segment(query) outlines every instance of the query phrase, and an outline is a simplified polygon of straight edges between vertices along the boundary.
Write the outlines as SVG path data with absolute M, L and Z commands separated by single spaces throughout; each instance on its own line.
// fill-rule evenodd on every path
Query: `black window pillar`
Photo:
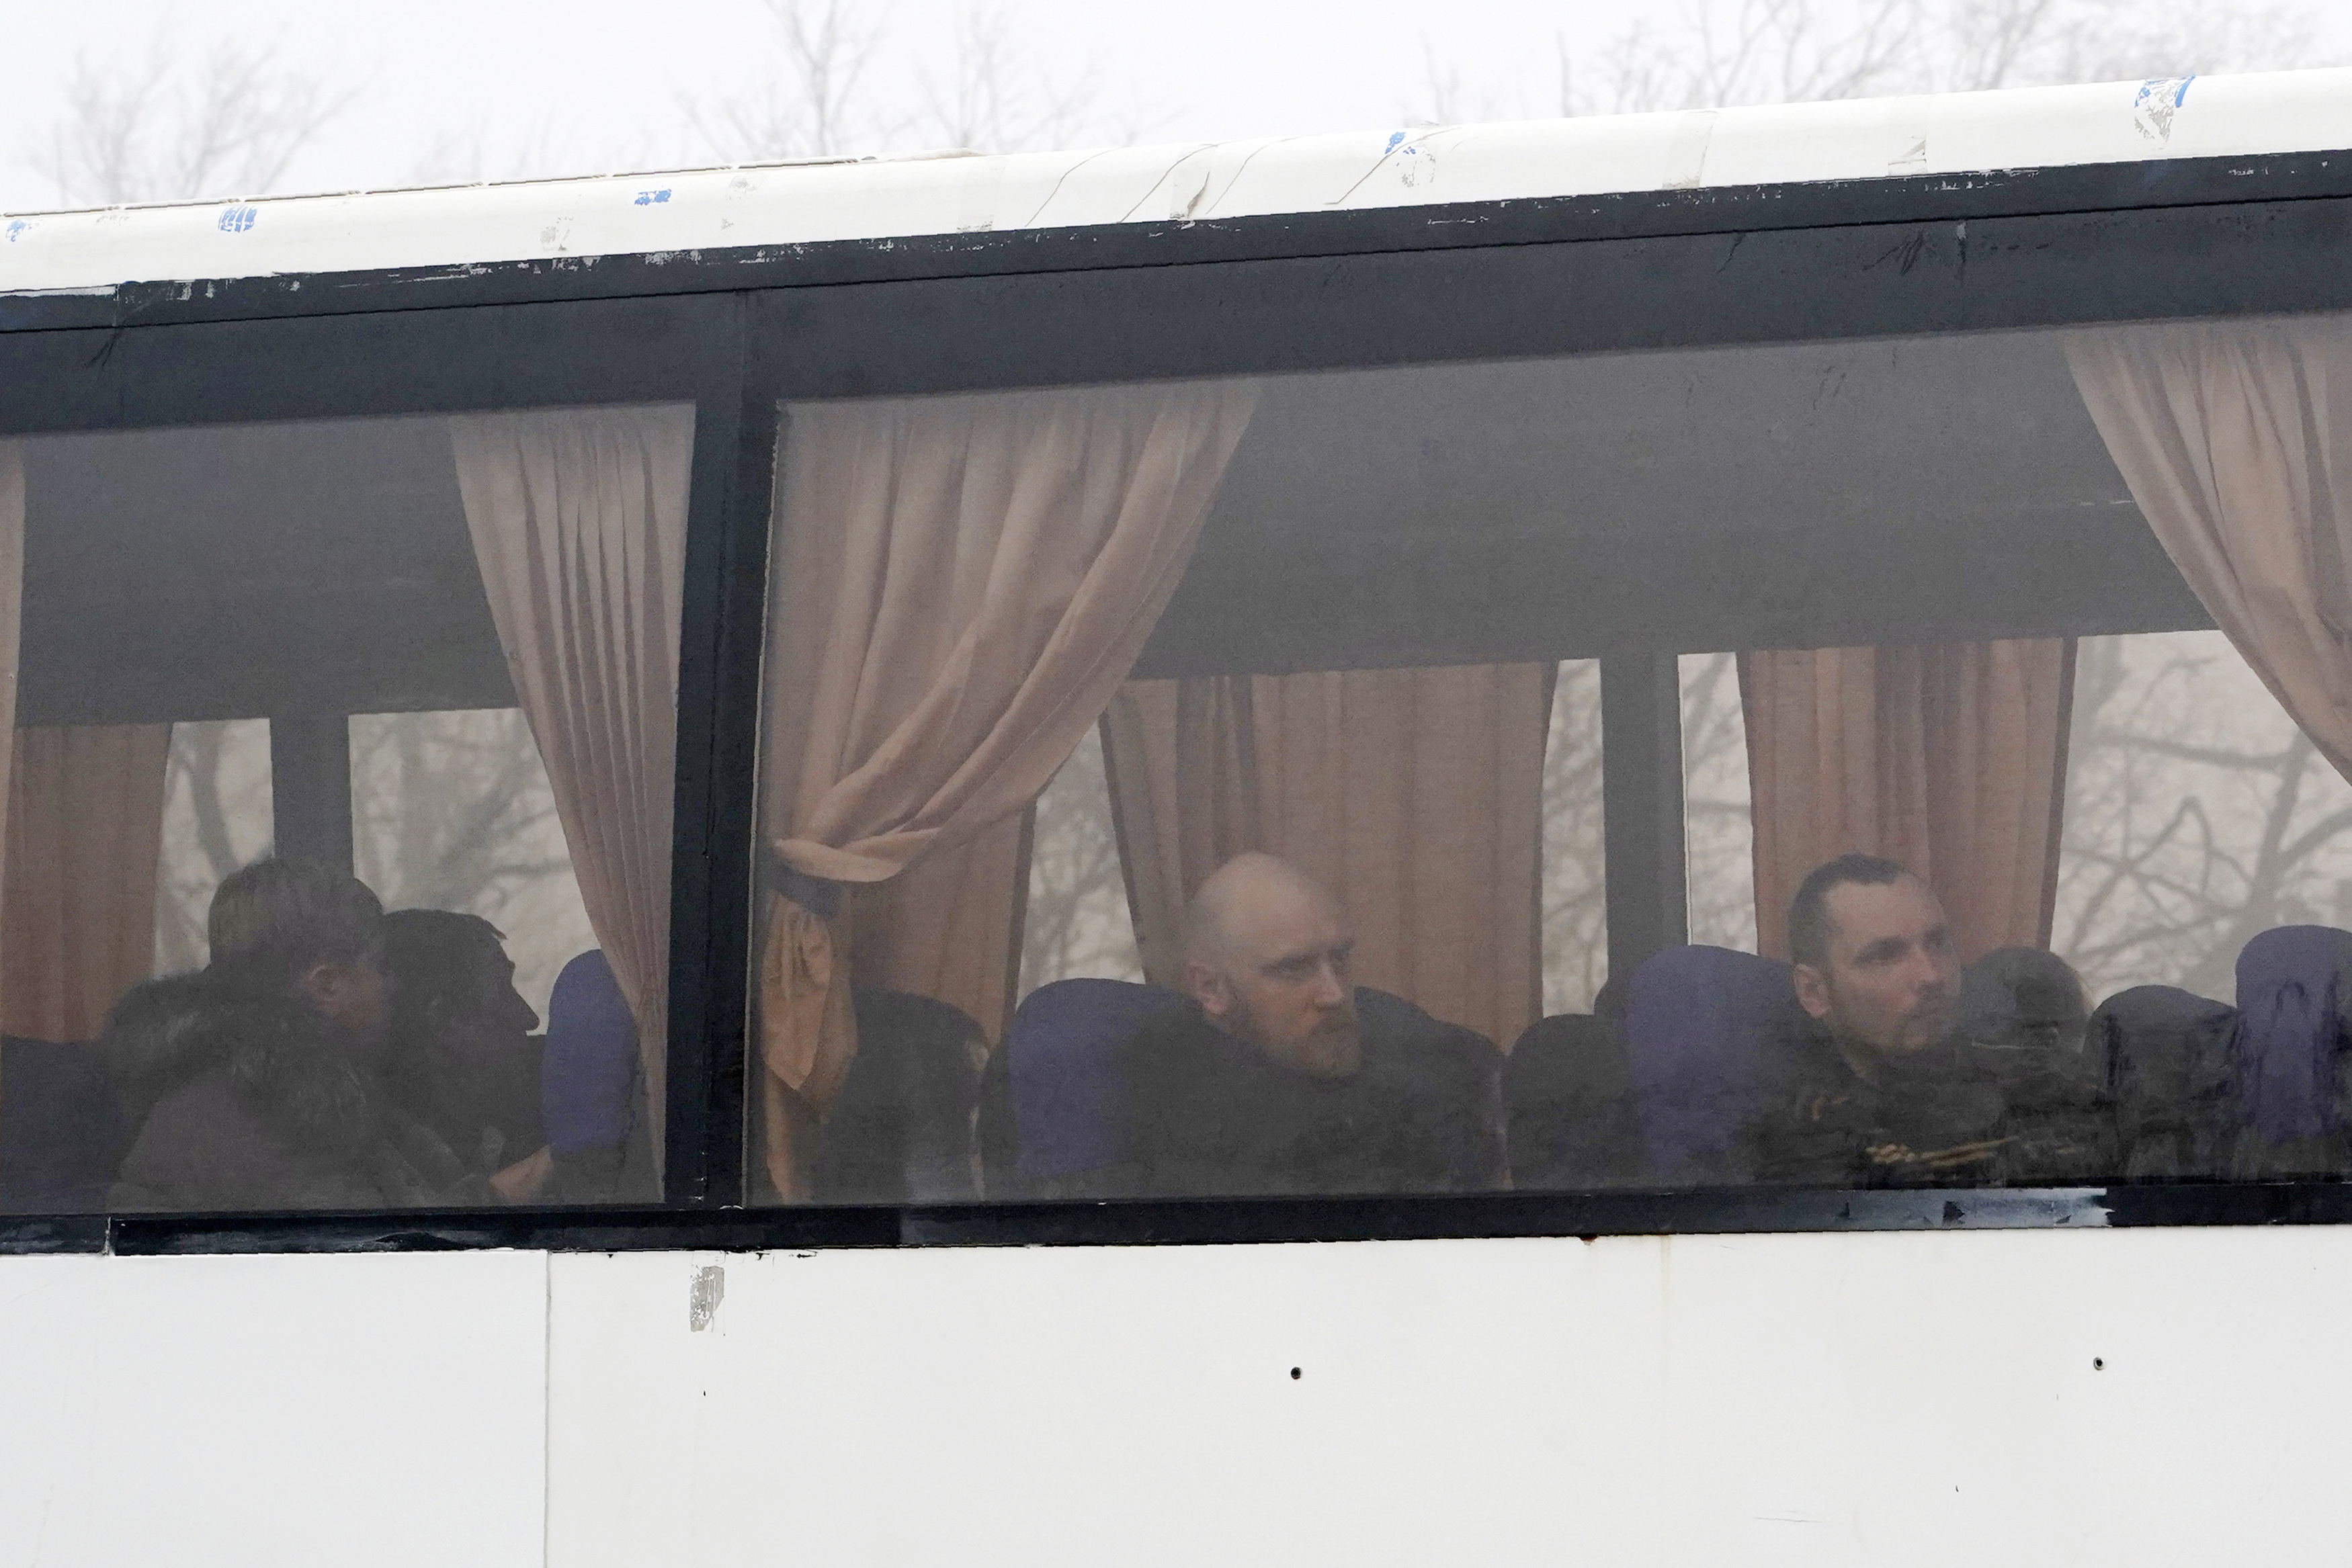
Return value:
M 274 847 L 277 854 L 316 860 L 348 871 L 353 867 L 353 824 L 348 718 L 341 715 L 272 716 L 269 724 Z
M 1687 942 L 1684 785 L 1677 660 L 1673 653 L 1629 653 L 1601 658 L 1603 806 L 1608 968 L 1611 977 L 1624 977 L 1652 953 Z

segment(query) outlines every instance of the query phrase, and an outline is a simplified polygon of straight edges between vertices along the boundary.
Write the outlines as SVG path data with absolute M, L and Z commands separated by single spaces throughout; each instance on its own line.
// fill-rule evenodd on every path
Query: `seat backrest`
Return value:
M 1472 1028 L 1440 1019 L 1408 999 L 1368 987 L 1356 987 L 1353 998 L 1365 1034 L 1415 1039 L 1427 1047 L 1408 1058 L 1409 1092 L 1428 1103 L 1443 1140 L 1449 1181 L 1456 1190 L 1498 1190 L 1507 1183 L 1507 1116 L 1503 1092 L 1504 1057 L 1494 1042 Z
M 1014 1015 L 1004 1046 L 1006 1085 L 1017 1141 L 1016 1173 L 1030 1181 L 1062 1181 L 1119 1164 L 1129 1151 L 1119 1059 L 1124 1046 L 1147 1019 L 1184 1002 L 1181 994 L 1151 985 L 1113 979 L 1079 977 L 1048 983 L 1024 998 Z
M 2347 1013 L 2352 1013 L 2352 932 L 2317 925 L 2290 925 L 2267 930 L 2248 940 L 2236 963 L 2237 1006 L 2241 1013 L 2233 1066 L 2234 1092 L 2243 1116 L 2258 1139 L 2291 1164 L 2324 1169 L 2336 1162 L 2310 1149 L 2300 1162 L 2288 1151 L 2291 1145 L 2338 1138 L 2344 1132 L 2338 1074 L 2347 1042 Z
M 1788 964 L 1721 947 L 1691 946 L 1661 950 L 1635 968 L 1627 991 L 1625 1037 L 1636 1112 L 1652 1173 L 1664 1183 L 1720 1179 L 1742 1131 L 1759 1112 L 1769 1066 L 1790 1050 L 1803 1024 Z
M 2107 1096 L 2112 1103 L 2121 1174 L 2130 1177 L 2248 1177 L 2261 1174 L 2258 1149 L 2235 1086 L 2234 1057 L 2243 1021 L 2236 1008 L 2169 986 L 2139 986 L 2109 996 L 2090 1016 L 2086 1046 L 2098 1063 Z
M 570 960 L 561 971 L 551 996 L 541 1063 L 541 1123 L 550 1147 L 557 1155 L 623 1145 L 635 1116 L 640 1070 L 635 1019 L 602 950 L 591 950 Z
M 935 998 L 905 992 L 860 987 L 852 988 L 859 1046 L 821 1126 L 812 1176 L 812 1195 L 818 1202 L 911 1204 L 968 1202 L 979 1197 L 977 1130 L 982 1069 L 987 1051 L 984 1031 L 966 1012 Z
M 1529 1027 L 1512 1047 L 1504 1073 L 1512 1186 L 1525 1189 L 1574 1190 L 1640 1181 L 1648 1165 L 1635 1111 L 1622 1028 L 1612 1019 L 1571 1014 L 1544 1018 Z
M 91 1047 L 79 1042 L 55 1042 L 11 1037 L 0 1041 L 0 1212 L 92 1211 L 102 1207 L 133 1133 L 114 1082 Z

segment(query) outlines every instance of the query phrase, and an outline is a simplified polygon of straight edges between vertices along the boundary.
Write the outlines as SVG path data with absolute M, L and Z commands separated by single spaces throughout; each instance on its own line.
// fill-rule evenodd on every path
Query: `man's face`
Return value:
M 1800 1001 L 1811 1016 L 1829 1026 L 1843 1044 L 1867 1051 L 1906 1055 L 1940 1042 L 1954 1023 L 1959 967 L 1943 911 L 1931 891 L 1916 878 L 1906 874 L 1886 884 L 1843 883 L 1831 889 L 1824 903 L 1830 926 L 1826 966 L 1796 965 L 1794 983 Z
M 539 1023 L 537 1015 L 513 984 L 515 967 L 500 946 L 489 942 L 476 959 L 473 984 L 457 1015 L 446 1020 L 446 1032 L 457 1037 L 463 1045 L 490 1051 L 516 1050 Z
M 1223 962 L 1213 967 L 1195 961 L 1186 966 L 1186 984 L 1213 1022 L 1235 1037 L 1253 1042 L 1281 1065 L 1323 1077 L 1347 1077 L 1361 1064 L 1361 1042 L 1349 968 L 1354 938 L 1339 915 L 1322 898 L 1284 888 L 1235 917 Z

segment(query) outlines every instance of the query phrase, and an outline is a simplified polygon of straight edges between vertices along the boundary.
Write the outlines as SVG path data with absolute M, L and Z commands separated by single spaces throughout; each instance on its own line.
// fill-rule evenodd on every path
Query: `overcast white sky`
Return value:
M 0 211 L 55 205 L 57 193 L 39 160 L 76 60 L 132 61 L 161 37 L 191 57 L 223 37 L 268 45 L 283 61 L 359 89 L 356 102 L 289 170 L 281 189 L 350 188 L 414 182 L 425 172 L 501 175 L 719 161 L 720 154 L 688 129 L 681 98 L 715 102 L 743 93 L 772 56 L 760 0 L 213 0 L 200 7 L 161 0 L 0 0 Z M 1557 113 L 1559 40 L 1592 56 L 1644 8 L 1637 0 L 1201 0 L 1151 6 L 1112 0 L 1003 0 L 997 7 L 1041 71 L 1094 83 L 1097 127 L 1136 126 L 1145 141 L 1182 141 L 1391 125 L 1429 99 L 1425 43 L 1459 78 L 1471 108 L 1491 116 Z M 889 39 L 875 68 L 876 95 L 910 107 L 920 102 L 918 62 L 944 63 L 959 0 L 855 0 L 862 14 L 885 19 Z M 477 162 L 466 171 L 446 168 L 452 151 Z

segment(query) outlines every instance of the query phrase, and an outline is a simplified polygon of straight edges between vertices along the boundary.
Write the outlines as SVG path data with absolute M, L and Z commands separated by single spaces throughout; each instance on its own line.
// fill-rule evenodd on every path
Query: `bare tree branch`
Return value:
M 216 45 L 193 65 L 184 65 L 169 37 L 154 39 L 143 58 L 130 67 L 109 66 L 80 56 L 65 88 L 65 110 L 48 136 L 42 166 L 64 203 L 112 204 L 264 193 L 277 188 L 299 152 L 358 100 L 359 88 L 339 89 L 278 61 L 270 50 L 232 41 Z

